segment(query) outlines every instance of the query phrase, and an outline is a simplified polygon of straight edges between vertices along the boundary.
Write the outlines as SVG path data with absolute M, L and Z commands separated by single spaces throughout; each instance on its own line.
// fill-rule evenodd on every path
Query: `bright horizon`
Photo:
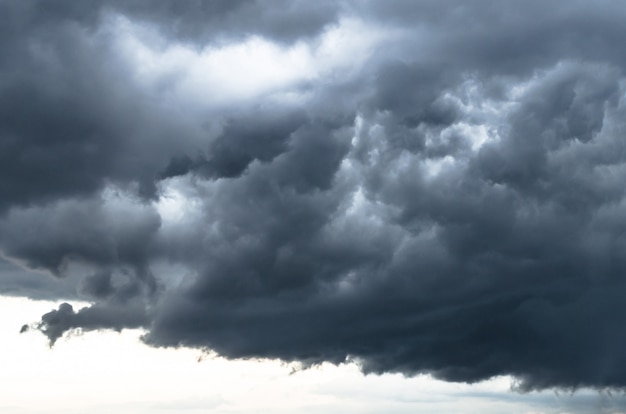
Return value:
M 422 376 L 407 378 L 399 374 L 373 375 L 364 376 L 354 364 L 324 365 L 301 370 L 296 365 L 267 360 L 245 361 L 230 361 L 193 349 L 159 349 L 146 346 L 140 342 L 141 330 L 72 334 L 60 340 L 51 348 L 44 337 L 32 331 L 19 335 L 20 324 L 25 320 L 34 320 L 57 305 L 51 301 L 36 301 L 4 296 L 0 300 L 0 333 L 4 341 L 0 358 L 0 411 L 8 413 L 25 414 L 46 412 L 52 414 L 109 413 L 113 411 L 122 414 L 165 412 L 233 414 L 257 412 L 327 414 L 342 413 L 412 413 L 416 412 L 441 413 L 589 413 L 601 412 L 621 413 L 626 400 L 624 395 L 581 390 L 573 394 L 566 391 L 520 394 L 511 390 L 514 379 L 503 377 L 476 384 L 449 383 Z M 73 302 L 78 309 L 87 303 Z

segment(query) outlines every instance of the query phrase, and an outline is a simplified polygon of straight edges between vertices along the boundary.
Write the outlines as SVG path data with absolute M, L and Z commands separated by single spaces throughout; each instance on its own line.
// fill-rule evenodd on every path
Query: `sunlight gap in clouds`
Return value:
M 380 43 L 392 37 L 393 33 L 382 29 L 373 30 L 357 19 L 344 19 L 321 34 L 315 42 L 298 42 L 284 47 L 259 36 L 251 35 L 240 41 L 225 44 L 200 46 L 167 41 L 153 28 L 144 24 L 134 22 L 120 15 L 112 15 L 107 20 L 107 30 L 114 39 L 121 54 L 135 75 L 138 82 L 147 88 L 164 91 L 166 95 L 195 106 L 210 107 L 223 106 L 264 96 L 290 100 L 303 98 L 302 92 L 297 89 L 304 82 L 326 78 L 332 79 L 338 72 L 345 76 L 358 69 Z

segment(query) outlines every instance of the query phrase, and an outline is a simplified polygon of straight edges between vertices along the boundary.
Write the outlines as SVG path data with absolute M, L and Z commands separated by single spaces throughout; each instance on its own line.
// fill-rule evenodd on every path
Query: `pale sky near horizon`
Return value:
M 439 381 L 426 376 L 407 378 L 399 374 L 375 375 L 364 376 L 355 365 L 335 366 L 328 364 L 304 370 L 295 370 L 293 365 L 268 360 L 232 361 L 209 356 L 195 349 L 157 349 L 145 346 L 139 340 L 140 330 L 113 332 L 93 332 L 69 335 L 50 348 L 45 338 L 36 332 L 18 333 L 24 322 L 35 320 L 43 313 L 54 308 L 56 304 L 50 301 L 36 301 L 0 295 L 0 406 L 0 412 L 14 414 L 49 414 L 116 413 L 123 414 L 192 413 L 236 414 L 257 413 L 307 413 L 311 414 L 370 413 L 408 414 L 417 412 L 430 413 L 486 414 L 493 413 L 547 414 L 566 413 L 623 413 L 619 407 L 626 403 L 626 397 L 617 394 L 611 395 L 582 390 L 574 394 L 549 392 L 522 394 L 511 391 L 511 378 L 499 378 L 472 385 Z M 77 301 L 77 307 L 86 305 Z

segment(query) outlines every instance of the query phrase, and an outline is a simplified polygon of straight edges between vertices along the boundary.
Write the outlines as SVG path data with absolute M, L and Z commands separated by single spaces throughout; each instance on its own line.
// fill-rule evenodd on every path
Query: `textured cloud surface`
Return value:
M 431 373 L 449 381 L 476 381 L 498 375 L 515 375 L 524 389 L 555 387 L 622 387 L 626 385 L 626 193 L 626 48 L 626 8 L 621 2 L 395 1 L 380 2 L 210 1 L 116 2 L 28 1 L 0 3 L 0 249 L 4 258 L 48 278 L 45 283 L 8 269 L 0 279 L 9 293 L 39 298 L 69 298 L 68 290 L 93 304 L 81 310 L 64 303 L 34 324 L 53 342 L 69 330 L 146 328 L 145 342 L 153 345 L 202 347 L 231 358 L 266 357 L 306 363 L 358 361 L 365 372 Z

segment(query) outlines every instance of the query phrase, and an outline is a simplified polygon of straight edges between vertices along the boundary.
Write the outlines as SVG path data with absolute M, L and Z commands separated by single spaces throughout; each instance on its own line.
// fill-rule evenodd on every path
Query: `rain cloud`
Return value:
M 305 363 L 356 361 L 365 372 L 430 373 L 445 380 L 472 382 L 500 375 L 516 376 L 522 389 L 626 386 L 626 343 L 626 74 L 626 7 L 618 1 L 476 1 L 361 1 L 313 2 L 299 1 L 40 1 L 0 2 L 0 251 L 4 259 L 21 267 L 24 274 L 2 261 L 1 292 L 35 298 L 84 299 L 92 305 L 77 310 L 65 302 L 31 325 L 54 342 L 70 330 L 143 328 L 148 345 L 210 349 L 229 358 L 274 358 Z

